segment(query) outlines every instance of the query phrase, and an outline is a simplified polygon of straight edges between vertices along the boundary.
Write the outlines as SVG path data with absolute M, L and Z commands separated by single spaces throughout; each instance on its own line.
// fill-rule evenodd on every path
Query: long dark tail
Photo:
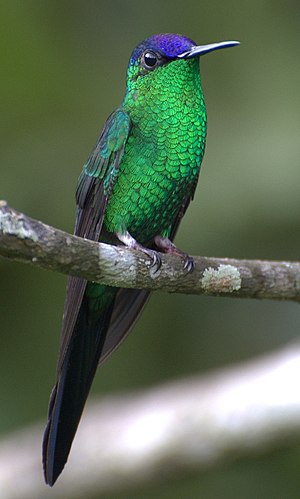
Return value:
M 114 299 L 101 311 L 96 314 L 91 312 L 88 299 L 84 296 L 69 346 L 58 374 L 57 382 L 53 389 L 50 400 L 47 426 L 44 434 L 43 447 L 43 464 L 46 483 L 52 486 L 55 482 L 63 469 L 68 457 L 71 447 L 96 370 L 106 336 L 114 304 Z

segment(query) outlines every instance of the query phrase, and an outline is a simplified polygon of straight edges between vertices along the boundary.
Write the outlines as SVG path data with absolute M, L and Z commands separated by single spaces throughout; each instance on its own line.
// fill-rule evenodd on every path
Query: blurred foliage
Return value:
M 1 197 L 18 209 L 49 224 L 72 231 L 74 218 L 74 190 L 81 168 L 107 116 L 121 101 L 124 91 L 126 66 L 131 50 L 142 39 L 157 32 L 180 32 L 202 43 L 231 39 L 241 40 L 241 47 L 209 54 L 200 62 L 209 120 L 207 149 L 196 197 L 183 222 L 177 240 L 178 245 L 191 254 L 287 260 L 299 258 L 300 229 L 299 218 L 300 198 L 299 137 L 300 85 L 299 46 L 300 4 L 294 0 L 191 1 L 84 0 L 3 0 L 0 4 L 1 34 Z M 100 393 L 133 389 L 200 371 L 217 368 L 270 351 L 297 337 L 299 326 L 299 308 L 293 304 L 168 295 L 163 293 L 154 295 L 134 332 L 98 375 L 93 390 Z M 53 382 L 65 287 L 64 277 L 2 260 L 0 264 L 1 286 L 0 312 L 1 317 L 0 385 L 1 397 L 0 430 L 4 433 L 46 416 L 49 393 Z M 139 498 L 198 497 L 212 498 L 299 497 L 300 442 L 295 447 L 215 471 L 138 492 Z

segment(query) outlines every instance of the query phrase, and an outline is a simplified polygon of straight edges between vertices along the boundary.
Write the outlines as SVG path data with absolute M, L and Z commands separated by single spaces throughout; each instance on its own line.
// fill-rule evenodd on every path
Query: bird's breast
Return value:
M 173 222 L 184 201 L 192 192 L 199 173 L 199 170 L 204 152 L 205 142 L 206 122 L 191 123 L 184 130 L 179 126 L 170 125 L 157 133 L 150 133 L 150 129 L 142 130 L 137 126 L 127 141 L 123 158 L 119 168 L 118 177 L 114 186 L 112 195 L 108 203 L 104 221 L 106 229 L 110 232 L 121 232 L 126 230 L 142 244 L 147 244 L 158 234 L 168 236 Z

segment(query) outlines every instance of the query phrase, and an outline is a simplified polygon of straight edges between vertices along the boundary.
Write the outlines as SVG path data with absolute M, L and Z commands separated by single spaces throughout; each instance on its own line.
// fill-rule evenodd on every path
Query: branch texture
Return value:
M 282 351 L 264 358 L 231 368 L 203 377 L 196 377 L 167 384 L 143 392 L 120 397 L 107 397 L 101 401 L 88 404 L 83 420 L 79 428 L 66 469 L 52 490 L 43 483 L 40 454 L 42 427 L 33 427 L 16 433 L 0 441 L 0 483 L 1 499 L 79 499 L 93 494 L 98 497 L 116 497 L 117 493 L 128 488 L 165 481 L 175 480 L 193 470 L 203 471 L 247 457 L 271 451 L 276 447 L 291 445 L 300 439 L 300 350 L 299 345 L 292 345 Z
M 171 255 L 161 255 L 162 265 L 158 270 L 152 266 L 148 257 L 140 251 L 129 249 L 123 246 L 113 246 L 102 243 L 98 243 L 74 236 L 35 220 L 9 207 L 5 201 L 0 201 L 0 255 L 15 260 L 31 264 L 38 267 L 80 277 L 112 286 L 155 290 L 160 289 L 168 292 L 254 298 L 262 298 L 300 301 L 300 263 L 256 260 L 239 260 L 223 258 L 194 257 L 195 267 L 194 271 L 188 274 L 184 271 L 181 259 Z

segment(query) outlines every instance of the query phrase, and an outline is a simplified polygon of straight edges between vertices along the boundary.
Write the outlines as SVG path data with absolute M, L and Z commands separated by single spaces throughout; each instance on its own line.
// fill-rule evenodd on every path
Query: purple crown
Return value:
M 159 53 L 163 56 L 169 58 L 175 58 L 182 53 L 189 50 L 191 47 L 196 45 L 194 41 L 184 36 L 177 34 L 168 34 L 164 34 L 154 35 L 146 39 L 137 46 L 134 50 L 131 57 L 130 62 L 132 64 L 137 60 L 143 51 L 147 49 L 152 50 Z

